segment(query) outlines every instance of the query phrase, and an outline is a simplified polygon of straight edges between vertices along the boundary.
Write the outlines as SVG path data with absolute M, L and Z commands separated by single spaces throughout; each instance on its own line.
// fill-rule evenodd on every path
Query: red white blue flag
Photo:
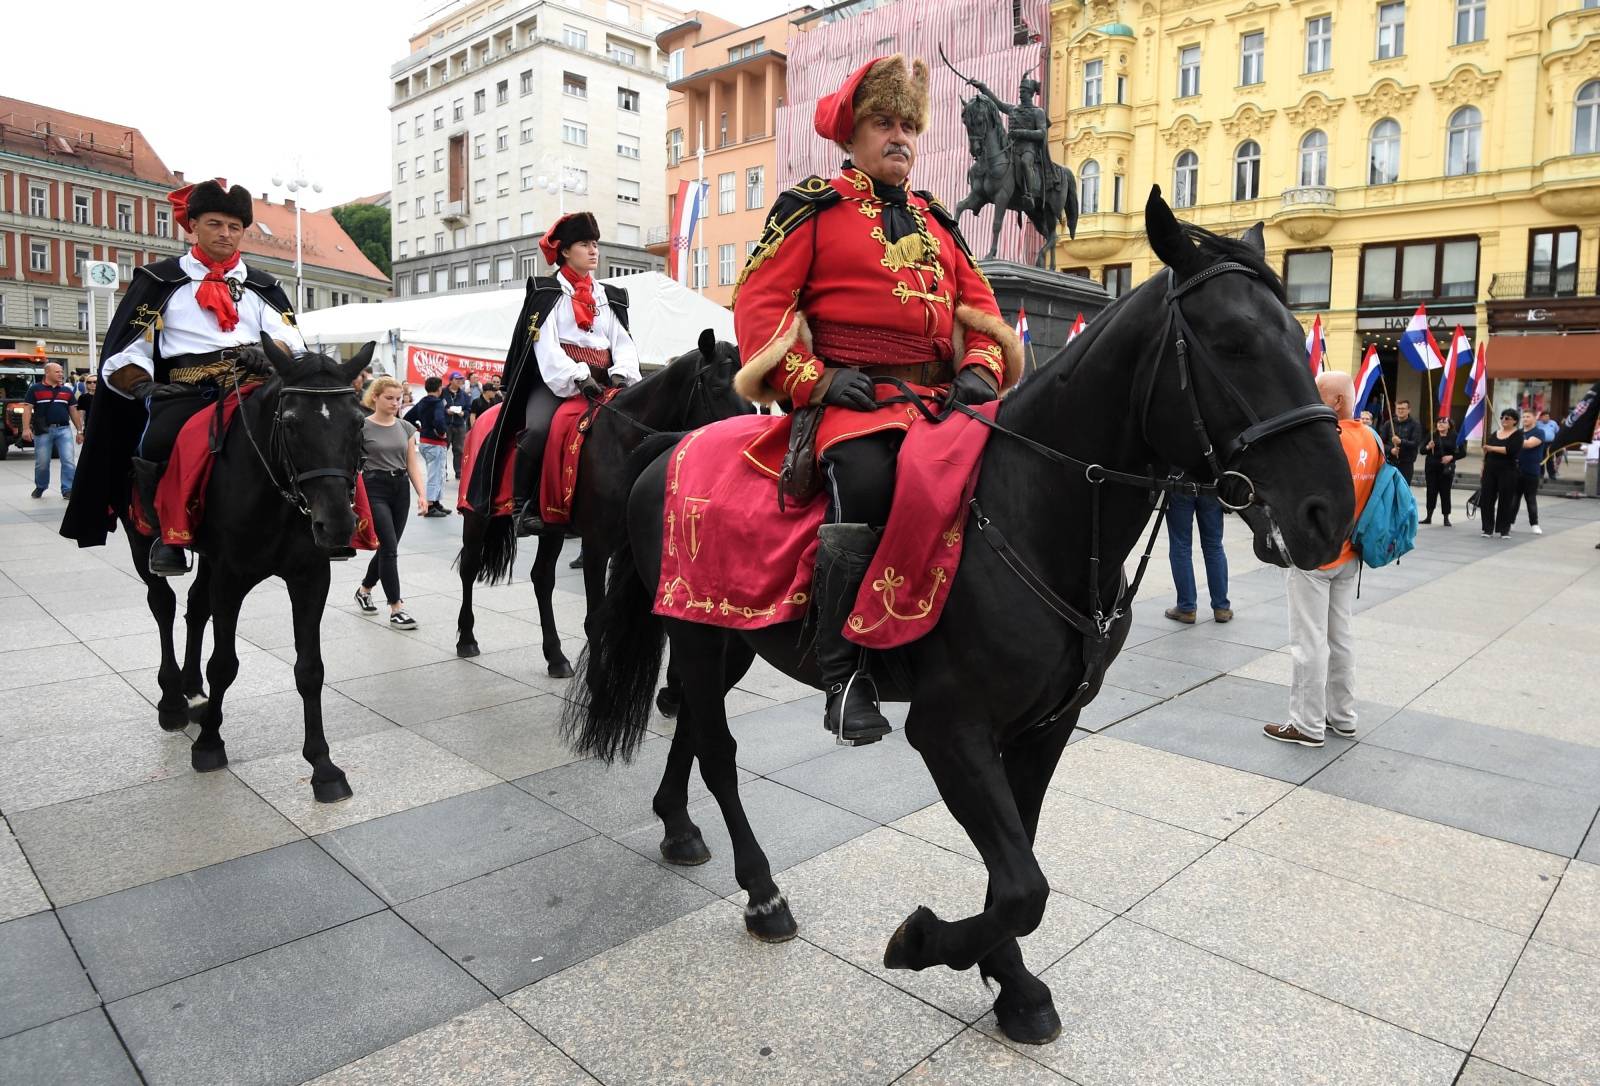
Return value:
M 1486 393 L 1487 389 L 1486 344 L 1480 341 L 1476 358 L 1471 369 L 1469 389 L 1469 404 L 1462 425 L 1462 441 L 1481 436 L 1487 405 Z
M 668 275 L 686 286 L 694 286 L 690 281 L 690 270 L 695 263 L 692 255 L 695 227 L 704 216 L 705 183 L 682 179 L 677 196 L 676 207 L 668 252 Z
M 1461 326 L 1457 325 L 1454 330 L 1449 351 L 1445 355 L 1443 373 L 1441 379 L 1441 397 L 1436 416 L 1442 418 L 1449 416 L 1454 385 L 1458 371 L 1464 368 L 1470 372 L 1472 368 L 1472 351 L 1471 346 Z
M 1441 351 L 1429 328 L 1424 305 L 1419 305 L 1400 339 L 1399 354 L 1418 372 L 1441 369 L 1444 364 Z
M 1027 319 L 1025 311 L 1025 307 L 1019 307 L 1019 313 L 1015 328 L 1016 333 L 1023 344 L 1031 344 L 1031 339 Z
M 1313 325 L 1306 338 L 1306 346 L 1309 370 L 1314 378 L 1320 375 L 1326 367 L 1327 348 L 1324 334 L 1319 315 L 1314 318 Z
M 1070 328 L 1066 343 L 1069 344 L 1082 332 L 1086 325 L 1082 311 L 1078 312 L 1074 321 Z
M 1373 392 L 1379 385 L 1381 376 L 1381 365 L 1378 358 L 1375 346 L 1369 345 L 1355 379 L 1354 411 L 1357 416 L 1367 408 L 1368 402 Z

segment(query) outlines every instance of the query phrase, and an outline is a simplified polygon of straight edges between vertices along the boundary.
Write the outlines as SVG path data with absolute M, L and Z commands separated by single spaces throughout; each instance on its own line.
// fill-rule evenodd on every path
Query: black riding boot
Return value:
M 519 538 L 537 535 L 545 527 L 539 512 L 540 478 L 545 435 L 534 435 L 530 440 L 530 432 L 526 430 L 519 440 L 514 463 L 514 507 L 517 511 L 516 534 Z
M 132 461 L 134 481 L 140 502 L 150 522 L 156 528 L 156 537 L 151 546 L 148 557 L 148 568 L 151 573 L 163 577 L 183 576 L 191 570 L 188 555 L 183 548 L 164 543 L 161 539 L 161 530 L 156 518 L 155 499 L 158 484 L 165 468 L 165 462 L 157 462 L 135 457 Z
M 878 708 L 877 689 L 870 673 L 863 667 L 865 650 L 845 639 L 842 632 L 872 558 L 881 533 L 863 524 L 828 524 L 821 527 L 814 588 L 817 605 L 817 634 L 814 648 L 827 697 L 824 726 L 845 742 L 858 745 L 877 741 L 893 729 Z

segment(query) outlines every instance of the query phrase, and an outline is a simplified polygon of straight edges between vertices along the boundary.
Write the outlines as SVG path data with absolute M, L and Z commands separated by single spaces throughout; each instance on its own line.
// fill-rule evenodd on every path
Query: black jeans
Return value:
M 524 430 L 517 440 L 517 452 L 514 464 L 514 481 L 513 494 L 516 507 L 519 511 L 526 500 L 539 500 L 540 475 L 545 447 L 555 412 L 562 402 L 541 380 L 531 391 L 524 407 Z
M 1484 534 L 1508 535 L 1515 509 L 1519 474 L 1514 465 L 1485 463 L 1480 490 L 1480 514 Z
M 1537 526 L 1539 522 L 1537 496 L 1540 484 L 1540 474 L 1526 474 L 1519 469 L 1516 473 L 1516 498 L 1526 504 L 1530 526 Z M 1516 516 L 1516 502 L 1513 506 L 1512 521 Z
M 189 419 L 204 409 L 216 407 L 217 389 L 209 386 L 193 386 L 193 393 L 189 395 L 165 395 L 151 398 L 148 404 L 149 418 L 140 442 L 139 454 L 143 459 L 159 462 L 169 459 L 178 433 Z
M 362 586 L 369 588 L 381 581 L 387 602 L 392 605 L 402 601 L 398 572 L 397 547 L 407 522 L 410 504 L 410 484 L 406 473 L 393 473 L 368 470 L 363 476 L 376 534 L 379 540 L 379 549 L 372 555 Z
M 892 503 L 898 450 L 905 435 L 899 430 L 889 430 L 837 443 L 821 455 L 821 459 L 833 500 L 829 520 L 834 523 L 863 523 L 879 529 L 886 524 Z
M 1454 464 L 1425 463 L 1426 489 L 1426 517 L 1431 518 L 1437 503 L 1447 519 L 1452 513 L 1451 488 L 1455 472 Z

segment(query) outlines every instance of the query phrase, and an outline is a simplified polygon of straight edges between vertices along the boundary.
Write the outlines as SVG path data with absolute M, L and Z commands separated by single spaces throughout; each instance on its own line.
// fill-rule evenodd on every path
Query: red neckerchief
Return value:
M 593 289 L 594 283 L 592 276 L 587 274 L 579 275 L 573 272 L 568 265 L 564 264 L 559 269 L 559 273 L 574 288 L 573 303 L 575 320 L 580 329 L 587 331 L 592 329 L 596 313 L 596 302 Z
M 208 274 L 198 287 L 195 295 L 197 304 L 214 315 L 222 331 L 230 333 L 238 324 L 238 315 L 235 303 L 224 274 L 239 264 L 241 256 L 238 251 L 226 262 L 220 263 L 211 261 L 196 244 L 191 249 L 190 255 L 207 269 Z

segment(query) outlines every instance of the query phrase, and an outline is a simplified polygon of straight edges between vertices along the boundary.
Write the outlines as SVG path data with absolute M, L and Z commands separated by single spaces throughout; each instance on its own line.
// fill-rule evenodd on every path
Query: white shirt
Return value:
M 192 282 L 175 289 L 162 312 L 160 337 L 163 356 L 169 358 L 181 355 L 206 353 L 228 347 L 259 344 L 264 331 L 296 352 L 304 352 L 306 348 L 299 329 L 284 320 L 282 313 L 267 303 L 254 291 L 246 288 L 237 302 L 238 322 L 232 331 L 224 332 L 211 312 L 200 307 L 195 298 L 199 284 L 208 274 L 206 267 L 187 251 L 179 257 L 180 266 Z M 127 398 L 131 398 L 111 383 L 109 375 L 127 365 L 136 365 L 154 378 L 153 342 L 142 334 L 122 351 L 107 358 L 101 369 L 102 386 Z M 242 258 L 233 268 L 224 273 L 227 279 L 242 282 L 249 272 Z
M 626 384 L 632 384 L 641 379 L 641 369 L 636 347 L 630 335 L 613 313 L 604 287 L 596 280 L 593 287 L 596 310 L 592 328 L 586 331 L 577 325 L 572 299 L 575 290 L 565 276 L 557 274 L 557 279 L 563 293 L 546 324 L 540 330 L 534 348 L 541 375 L 554 394 L 563 399 L 577 394 L 579 384 L 590 375 L 588 366 L 570 357 L 560 346 L 564 342 L 584 347 L 611 350 L 611 374 L 620 376 Z

